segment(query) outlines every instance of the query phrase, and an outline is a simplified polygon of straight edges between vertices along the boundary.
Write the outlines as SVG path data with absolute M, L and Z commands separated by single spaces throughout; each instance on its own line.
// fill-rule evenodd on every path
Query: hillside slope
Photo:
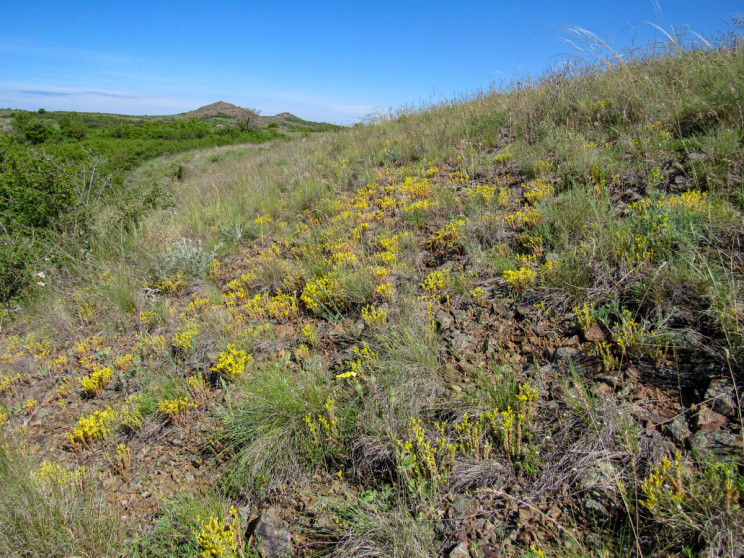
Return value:
M 0 358 L 0 421 L 6 443 L 0 450 L 0 549 L 9 555 L 164 556 L 222 555 L 373 556 L 738 556 L 742 548 L 742 404 L 744 237 L 744 49 L 731 45 L 710 51 L 676 49 L 605 69 L 579 67 L 510 88 L 297 142 L 222 148 L 180 161 L 184 177 L 172 186 L 173 206 L 150 213 L 134 230 L 118 230 L 100 215 L 100 243 L 91 248 L 87 269 L 40 270 L 38 299 L 3 322 Z M 159 174 L 155 167 L 137 175 L 140 181 Z

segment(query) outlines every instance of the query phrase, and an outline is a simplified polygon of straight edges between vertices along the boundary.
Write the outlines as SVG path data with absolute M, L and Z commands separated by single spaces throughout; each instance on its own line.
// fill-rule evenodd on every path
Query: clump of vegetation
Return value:
M 230 380 L 240 377 L 245 371 L 246 365 L 254 357 L 243 350 L 236 349 L 235 345 L 228 344 L 227 348 L 219 355 L 217 364 L 211 369 L 224 378 Z
M 161 401 L 158 407 L 158 412 L 174 425 L 182 422 L 185 420 L 185 415 L 189 408 L 195 408 L 199 406 L 187 397 L 184 397 L 176 399 L 168 399 Z
M 81 378 L 81 384 L 84 391 L 88 394 L 94 396 L 100 396 L 104 389 L 110 382 L 113 376 L 113 369 L 106 367 L 95 366 L 92 372 L 88 376 Z
M 95 411 L 89 415 L 81 417 L 75 426 L 67 435 L 70 444 L 75 447 L 90 447 L 96 443 L 105 440 L 109 434 L 111 425 L 116 418 L 116 412 L 110 408 L 106 408 L 108 409 Z
M 205 276 L 215 257 L 214 252 L 210 253 L 203 248 L 201 241 L 188 238 L 183 238 L 175 242 L 164 252 L 159 257 L 154 265 L 154 272 L 160 281 L 169 277 L 177 276 L 180 272 L 192 277 L 200 278 Z
M 5 442 L 0 448 L 0 511 L 3 521 L 0 531 L 0 551 L 7 556 L 23 554 L 52 556 L 65 554 L 72 555 L 109 555 L 121 552 L 125 545 L 126 529 L 112 505 L 98 497 L 90 482 L 86 482 L 87 475 L 83 466 L 70 470 L 57 463 L 46 461 L 37 465 L 23 452 Z
M 201 550 L 200 556 L 204 558 L 219 557 L 227 558 L 240 556 L 241 540 L 240 524 L 237 516 L 239 512 L 234 508 L 230 508 L 230 521 L 225 528 L 224 521 L 220 521 L 218 517 L 212 515 L 207 519 L 203 519 L 199 518 L 200 526 L 198 530 L 195 529 L 193 533 Z
M 641 488 L 643 496 L 642 505 L 656 522 L 669 532 L 674 532 L 679 539 L 692 546 L 700 540 L 715 541 L 722 546 L 729 546 L 733 541 L 716 541 L 741 526 L 741 491 L 744 487 L 744 476 L 738 473 L 736 463 L 714 461 L 702 462 L 696 470 L 683 469 L 681 453 L 676 453 L 671 460 L 668 456 L 663 457 L 660 463 L 654 466 L 648 477 L 641 482 Z

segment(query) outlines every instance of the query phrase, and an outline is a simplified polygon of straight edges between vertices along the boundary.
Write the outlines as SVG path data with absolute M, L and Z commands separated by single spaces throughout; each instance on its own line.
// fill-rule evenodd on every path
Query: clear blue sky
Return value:
M 584 27 L 621 47 L 662 37 L 647 21 L 668 30 L 688 28 L 708 38 L 729 27 L 722 20 L 744 11 L 741 1 L 654 0 L 603 1 L 599 0 L 535 1 L 363 1 L 219 1 L 75 1 L 3 0 L 0 21 L 0 107 L 111 112 L 131 114 L 174 114 L 220 100 L 259 110 L 264 116 L 287 110 L 305 119 L 350 124 L 370 113 L 450 99 L 514 77 L 539 74 L 578 52 L 561 38 L 571 37 L 566 28 Z

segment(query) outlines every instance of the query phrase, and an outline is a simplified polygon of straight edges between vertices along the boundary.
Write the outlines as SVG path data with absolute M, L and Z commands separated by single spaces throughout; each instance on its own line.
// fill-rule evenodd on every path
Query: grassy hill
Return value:
M 162 184 L 173 203 L 147 211 L 133 227 L 122 227 L 103 206 L 90 223 L 96 233 L 84 259 L 70 258 L 64 267 L 37 267 L 35 297 L 3 316 L 0 345 L 0 551 L 11 556 L 229 556 L 288 553 L 300 556 L 738 556 L 743 546 L 742 404 L 744 237 L 744 50 L 734 39 L 706 51 L 672 45 L 661 51 L 600 66 L 579 65 L 493 91 L 300 141 L 212 148 L 152 160 L 127 176 L 128 185 Z
M 119 223 L 115 226 L 132 228 L 149 209 L 166 207 L 171 203 L 167 184 L 125 180 L 129 173 L 144 162 L 165 154 L 178 154 L 189 150 L 248 143 L 256 144 L 307 136 L 314 132 L 339 130 L 339 126 L 305 121 L 286 113 L 271 117 L 261 117 L 252 111 L 221 102 L 182 115 L 145 117 L 84 113 L 54 112 L 0 111 L 0 221 L 2 225 L 4 253 L 0 253 L 0 303 L 23 297 L 34 283 L 33 270 L 52 258 L 63 269 L 71 258 L 85 259 L 97 232 L 92 227 L 92 216 L 104 207 L 109 219 Z M 176 166 L 169 171 L 171 181 L 179 181 L 184 168 Z

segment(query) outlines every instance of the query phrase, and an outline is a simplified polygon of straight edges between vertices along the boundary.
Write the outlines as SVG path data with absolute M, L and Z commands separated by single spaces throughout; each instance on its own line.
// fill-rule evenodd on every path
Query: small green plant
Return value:
M 434 443 L 427 438 L 425 430 L 422 425 L 420 420 L 411 417 L 407 428 L 408 432 L 408 438 L 405 442 L 397 441 L 398 458 L 401 469 L 415 482 L 429 483 L 435 487 L 446 480 L 454 465 L 454 459 L 457 446 L 449 442 L 444 434 L 444 425 L 436 424 L 438 435 Z
M 740 515 L 744 490 L 744 478 L 738 471 L 735 462 L 727 463 L 711 459 L 697 464 L 697 468 L 692 470 L 682 464 L 682 456 L 678 451 L 672 459 L 666 456 L 652 470 L 648 477 L 640 483 L 643 496 L 642 505 L 651 515 L 654 521 L 673 532 L 678 541 L 696 542 L 699 537 L 712 543 L 717 538 L 720 546 L 727 547 L 742 542 Z M 728 535 L 723 538 L 719 536 L 724 533 Z
M 448 286 L 450 277 L 450 272 L 449 268 L 444 270 L 434 271 L 429 274 L 421 285 L 427 292 L 432 293 L 443 290 Z
M 608 371 L 616 370 L 618 362 L 612 351 L 612 346 L 608 343 L 604 341 L 596 342 L 592 345 L 592 353 L 601 361 L 603 370 Z
M 309 323 L 302 328 L 301 332 L 305 337 L 312 347 L 317 347 L 320 340 L 316 330 L 313 324 Z
M 33 473 L 33 477 L 45 486 L 53 489 L 57 489 L 62 486 L 69 485 L 81 488 L 86 478 L 87 472 L 86 467 L 82 466 L 78 467 L 71 471 L 58 464 L 47 461 L 43 461 Z
M 343 448 L 343 446 L 340 436 L 339 427 L 336 409 L 336 401 L 329 396 L 323 404 L 323 412 L 315 415 L 307 414 L 304 419 L 312 440 L 312 447 L 310 453 L 312 461 L 316 463 L 323 462 L 326 456 L 338 456 Z
M 537 412 L 538 391 L 527 383 L 519 385 L 515 398 L 516 410 L 509 406 L 503 412 L 497 409 L 474 416 L 465 413 L 462 419 L 451 427 L 452 435 L 456 436 L 454 442 L 450 440 L 447 434 L 448 423 L 435 423 L 436 434 L 433 440 L 428 436 L 421 420 L 411 417 L 408 426 L 408 439 L 404 442 L 397 440 L 399 466 L 414 484 L 435 487 L 447 479 L 454 465 L 454 459 L 458 454 L 471 459 L 488 459 L 495 450 L 500 450 L 515 460 L 522 460 L 526 455 L 523 446 L 523 439 L 525 431 Z M 534 459 L 529 463 L 534 466 Z
M 528 207 L 513 214 L 505 215 L 504 218 L 511 228 L 515 230 L 522 228 L 534 228 L 541 222 L 542 216 L 540 210 L 529 205 Z
M 578 324 L 582 332 L 586 333 L 596 320 L 594 313 L 595 308 L 593 303 L 590 304 L 584 303 L 581 307 L 577 306 L 572 309 L 577 319 Z
M 513 154 L 511 152 L 511 146 L 507 145 L 501 152 L 494 156 L 494 162 L 498 165 L 504 165 L 504 166 L 508 165 L 512 162 L 513 158 Z
M 477 306 L 483 306 L 485 302 L 485 298 L 486 292 L 482 287 L 478 287 L 470 291 L 470 294 L 473 298 Z
M 629 310 L 623 309 L 619 321 L 614 322 L 614 332 L 617 340 L 617 344 L 624 357 L 644 357 L 657 364 L 663 363 L 667 360 L 669 353 L 673 348 L 672 340 L 668 334 L 654 329 L 645 321 L 641 323 L 635 320 Z
M 487 426 L 487 419 L 486 415 L 482 415 L 475 417 L 470 417 L 466 412 L 461 421 L 453 426 L 455 433 L 458 437 L 457 448 L 459 452 L 468 457 L 474 459 L 488 459 L 493 449 L 491 441 L 484 437 Z
M 182 352 L 186 352 L 192 350 L 194 346 L 195 340 L 201 333 L 199 326 L 195 322 L 191 321 L 178 328 L 178 329 L 173 338 L 173 345 Z
M 544 178 L 551 173 L 553 169 L 553 165 L 552 161 L 539 160 L 532 163 L 532 174 L 535 176 L 536 180 L 544 180 Z
M 30 398 L 32 399 L 28 399 L 22 406 L 22 409 L 29 412 L 29 413 L 33 413 L 36 409 L 38 405 L 38 401 L 36 399 Z
M 182 272 L 189 276 L 200 278 L 205 276 L 215 258 L 215 252 L 207 252 L 202 246 L 201 240 L 194 240 L 190 238 L 181 238 L 169 246 L 167 250 L 159 255 L 153 265 L 154 273 L 156 277 L 162 280 Z
M 554 191 L 552 185 L 547 182 L 544 178 L 538 178 L 521 185 L 524 190 L 524 196 L 526 201 L 533 206 L 548 197 L 553 195 Z
M 535 271 L 527 267 L 523 266 L 516 270 L 507 270 L 503 272 L 503 277 L 514 289 L 518 293 L 520 293 L 534 284 L 537 274 Z
M 123 480 L 128 481 L 131 477 L 130 471 L 132 463 L 131 451 L 129 449 L 125 444 L 119 444 L 116 449 L 116 452 L 112 455 L 107 453 L 106 456 L 113 472 L 122 478 Z
M 344 305 L 345 298 L 342 286 L 338 278 L 334 273 L 324 277 L 312 278 L 307 281 L 300 297 L 301 300 L 310 311 L 316 314 L 322 314 L 339 315 L 340 310 Z
M 153 283 L 153 287 L 155 288 L 164 294 L 176 294 L 182 291 L 187 286 L 186 277 L 186 273 L 180 270 L 173 274 L 161 278 Z M 145 323 L 150 323 L 150 320 L 153 316 L 146 313 L 140 319 Z
M 162 401 L 158 406 L 158 412 L 167 420 L 173 424 L 179 424 L 185 419 L 185 415 L 189 408 L 195 408 L 199 406 L 196 403 L 190 400 L 188 396 L 181 397 L 183 398 L 169 400 L 167 399 Z
M 6 375 L 0 372 L 0 394 L 8 393 L 11 392 L 15 385 L 22 379 L 21 374 L 17 373 L 13 375 Z
M 187 387 L 192 397 L 198 401 L 205 400 L 207 399 L 210 393 L 210 387 L 201 371 L 200 370 L 197 374 L 190 376 L 187 381 Z
M 516 411 L 510 406 L 500 412 L 497 408 L 485 413 L 478 419 L 484 425 L 490 425 L 490 434 L 493 440 L 489 447 L 500 448 L 508 455 L 518 459 L 523 457 L 523 438 L 525 430 L 536 414 L 538 395 L 537 390 L 528 384 L 519 384 L 516 396 Z
M 136 395 L 129 396 L 124 402 L 119 414 L 119 418 L 121 427 L 124 431 L 132 434 L 137 433 L 142 429 L 144 422 L 144 418 L 140 409 L 140 405 L 142 399 L 141 395 L 134 394 Z
M 355 357 L 350 363 L 350 369 L 346 372 L 336 375 L 336 379 L 341 379 L 354 378 L 358 376 L 367 380 L 368 374 L 372 374 L 372 367 L 379 356 L 378 352 L 373 351 L 366 342 L 361 347 L 357 346 L 351 349 Z
M 363 320 L 368 327 L 373 328 L 380 328 L 387 322 L 388 312 L 384 308 L 369 306 L 370 305 L 363 307 L 361 312 Z
M 431 246 L 443 249 L 459 250 L 462 247 L 461 242 L 461 236 L 463 228 L 467 225 L 467 219 L 459 219 L 450 223 L 444 228 L 436 232 L 429 242 Z

